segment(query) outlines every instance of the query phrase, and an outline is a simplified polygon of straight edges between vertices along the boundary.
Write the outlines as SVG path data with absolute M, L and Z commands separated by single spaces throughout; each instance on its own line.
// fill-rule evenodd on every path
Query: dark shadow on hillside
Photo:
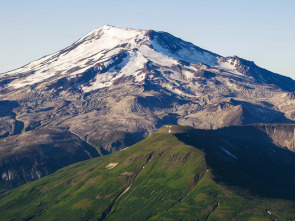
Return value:
M 15 127 L 12 129 L 14 130 L 8 131 L 0 136 L 0 139 L 3 138 L 13 135 L 16 135 L 21 133 L 24 127 L 24 123 L 16 119 L 16 113 L 12 111 L 14 110 L 12 109 L 19 107 L 19 103 L 17 101 L 9 100 L 2 100 L 4 101 L 0 101 L 0 118 L 4 117 L 8 117 L 8 120 L 11 125 L 14 125 L 11 127 Z M 12 121 L 9 120 L 11 120 L 12 118 Z M 0 126 L 1 128 L 1 123 Z
M 11 111 L 15 108 L 19 106 L 18 102 L 14 101 L 6 100 L 2 100 L 4 101 L 0 101 L 0 117 L 10 116 L 15 117 L 15 113 Z
M 197 130 L 190 134 L 175 134 L 179 139 L 186 144 L 190 145 L 203 150 L 206 154 L 206 161 L 215 176 L 216 183 L 223 183 L 241 195 L 248 197 L 249 193 L 253 195 L 270 198 L 274 198 L 295 200 L 295 154 L 288 150 L 279 147 L 273 144 L 270 137 L 253 126 L 246 126 L 244 127 L 231 127 L 215 130 Z
M 163 126 L 167 124 L 177 124 L 178 118 L 179 120 L 180 115 L 172 113 L 169 113 L 160 120 L 159 121 L 156 125 L 157 128 L 161 128 Z
M 295 122 L 287 118 L 286 117 L 284 113 L 274 110 L 270 104 L 266 102 L 262 103 L 266 106 L 263 106 L 255 104 L 248 102 L 231 99 L 231 103 L 236 106 L 241 105 L 243 109 L 243 123 L 244 125 L 248 124 L 261 123 L 295 123 Z

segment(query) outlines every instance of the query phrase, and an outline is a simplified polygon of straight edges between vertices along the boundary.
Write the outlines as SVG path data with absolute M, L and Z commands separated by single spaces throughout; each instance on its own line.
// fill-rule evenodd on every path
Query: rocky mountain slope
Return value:
M 59 129 L 46 128 L 27 132 L 25 136 L 19 135 L 16 140 L 13 136 L 1 139 L 0 140 L 0 145 L 5 148 L 1 148 L 0 161 L 0 171 L 1 177 L 0 188 L 0 192 L 19 186 L 25 183 L 47 175 L 63 167 L 73 163 L 100 156 L 100 155 L 95 148 L 80 139 L 75 135 L 67 131 Z
M 293 123 L 295 118 L 295 81 L 291 79 L 260 68 L 252 62 L 236 57 L 223 57 L 182 40 L 168 33 L 149 30 L 124 29 L 111 26 L 105 26 L 94 30 L 65 49 L 32 62 L 18 69 L 0 75 L 0 145 L 1 165 L 9 165 L 13 161 L 17 167 L 24 168 L 18 155 L 14 155 L 20 151 L 37 155 L 54 142 L 51 138 L 50 130 L 61 131 L 79 142 L 80 151 L 86 153 L 91 148 L 88 158 L 95 156 L 108 154 L 138 142 L 165 124 L 169 123 L 192 126 L 196 128 L 214 129 L 232 125 L 241 125 L 257 123 Z M 39 177 L 39 174 L 45 174 L 56 169 L 47 169 L 42 172 L 33 169 L 35 164 L 31 164 L 29 171 L 25 171 L 29 177 Z M 73 157 L 76 152 L 64 147 L 63 152 L 74 161 L 64 161 L 72 164 L 82 159 Z M 7 170 L 0 166 L 2 179 L 14 179 L 14 175 L 8 176 Z M 59 158 L 60 152 L 52 151 L 52 157 Z M 294 150 L 293 142 L 286 144 L 290 150 Z M 40 133 L 43 138 L 38 140 Z M 30 145 L 25 145 L 27 140 Z
M 106 220 L 137 220 L 203 220 L 290 220 L 295 219 L 295 193 L 294 189 L 295 179 L 294 171 L 295 167 L 295 155 L 292 151 L 282 149 L 273 144 L 268 136 L 254 126 L 238 127 L 232 127 L 215 130 L 197 130 L 190 127 L 183 127 L 171 125 L 166 125 L 151 136 L 133 146 L 109 155 L 81 162 L 62 169 L 51 175 L 25 185 L 17 189 L 1 194 L 0 209 L 1 213 L 0 220 Z
M 256 127 L 264 133 L 268 135 L 276 145 L 287 148 L 288 149 L 294 152 L 295 152 L 295 125 L 293 124 L 266 124 L 262 125 L 253 125 Z

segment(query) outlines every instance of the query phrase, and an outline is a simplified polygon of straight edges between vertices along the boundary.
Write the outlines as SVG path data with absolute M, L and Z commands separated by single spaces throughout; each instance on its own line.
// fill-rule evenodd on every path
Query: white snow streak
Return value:
M 220 146 L 221 149 L 230 156 L 236 159 L 238 158 L 223 147 L 221 146 Z

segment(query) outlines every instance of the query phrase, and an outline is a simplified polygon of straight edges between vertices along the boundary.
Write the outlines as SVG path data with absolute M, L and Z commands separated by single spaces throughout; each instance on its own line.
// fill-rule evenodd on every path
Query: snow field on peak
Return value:
M 238 71 L 237 70 L 236 68 L 238 64 L 238 61 L 236 59 L 230 58 L 228 60 L 224 62 L 219 60 L 217 67 L 216 65 L 215 67 L 222 70 L 226 71 L 232 74 L 239 75 L 237 76 L 242 76 L 244 78 L 254 79 L 252 78 L 254 77 L 246 76 Z
M 229 73 L 246 77 L 236 70 L 236 60 L 229 60 L 225 62 L 221 62 L 218 55 L 208 52 L 180 39 L 164 34 L 162 41 L 157 37 L 159 33 L 156 33 L 154 38 L 150 38 L 146 31 L 130 29 L 123 29 L 110 26 L 104 26 L 89 33 L 70 46 L 60 51 L 44 57 L 29 64 L 19 69 L 6 73 L 7 75 L 11 75 L 23 73 L 28 73 L 28 75 L 14 80 L 8 85 L 15 89 L 32 85 L 48 80 L 44 83 L 49 83 L 64 77 L 68 79 L 74 78 L 93 67 L 96 75 L 90 82 L 84 82 L 80 84 L 80 88 L 85 92 L 112 86 L 117 79 L 133 76 L 133 82 L 141 82 L 147 77 L 143 70 L 148 62 L 152 62 L 161 71 L 161 75 L 153 78 L 164 78 L 165 81 L 178 84 L 177 81 L 188 83 L 199 69 L 192 66 L 191 63 L 202 63 L 218 69 L 224 70 Z M 122 60 L 116 60 L 120 54 L 127 54 Z M 206 81 L 207 86 L 212 88 L 212 85 Z M 181 64 L 182 69 L 175 68 Z M 171 47 L 176 49 L 171 51 Z M 186 62 L 189 64 L 182 64 Z
M 139 53 L 135 52 L 130 52 L 123 60 L 122 62 L 114 67 L 110 68 L 107 72 L 101 74 L 97 74 L 93 82 L 90 83 L 90 86 L 82 86 L 82 91 L 87 92 L 105 87 L 108 87 L 113 85 L 114 81 L 124 76 L 124 77 L 131 76 L 135 76 L 135 82 L 139 82 L 145 79 L 145 73 L 141 72 L 140 70 L 144 68 L 145 64 L 148 60 Z M 111 62 L 114 60 L 110 61 Z
M 19 73 L 24 73 L 33 71 L 33 73 L 26 77 L 13 81 L 9 85 L 17 89 L 28 85 L 32 85 L 41 81 L 45 80 L 58 74 L 63 75 L 67 74 L 70 69 L 77 67 L 77 71 L 72 71 L 70 75 L 75 75 L 83 72 L 94 66 L 88 64 L 93 60 L 93 64 L 99 62 L 104 57 L 112 57 L 119 51 L 123 44 L 127 44 L 124 48 L 135 48 L 137 44 L 135 40 L 144 39 L 144 31 L 128 30 L 108 27 L 104 28 L 94 30 L 79 40 L 71 46 L 65 49 L 32 62 L 22 68 L 6 73 L 7 75 L 11 75 Z M 89 39 L 83 42 L 85 38 L 100 31 L 103 31 L 108 28 L 106 32 L 98 38 Z
M 187 43 L 179 42 L 179 45 L 181 45 L 181 48 L 176 51 L 176 53 L 172 53 L 161 45 L 160 46 L 159 41 L 157 37 L 152 41 L 152 46 L 156 51 L 164 54 L 170 57 L 178 60 L 182 60 L 191 63 L 202 63 L 211 66 L 217 65 L 217 57 L 211 53 L 204 51 L 199 50 L 194 47 L 191 43 Z

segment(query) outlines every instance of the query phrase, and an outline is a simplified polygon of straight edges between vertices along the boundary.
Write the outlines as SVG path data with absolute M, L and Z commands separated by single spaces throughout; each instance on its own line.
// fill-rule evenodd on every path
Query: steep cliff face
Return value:
M 31 131 L 24 134 L 13 136 L 0 140 L 0 143 L 5 142 L 7 148 L 1 149 L 0 162 L 0 192 L 23 184 L 29 181 L 34 180 L 52 173 L 60 168 L 76 162 L 89 159 L 100 155 L 99 151 L 85 142 L 81 140 L 75 135 L 63 130 L 51 129 Z
M 273 141 L 276 145 L 283 147 L 285 147 L 294 152 L 295 152 L 295 124 L 260 124 L 255 126 L 257 127 L 257 128 L 268 135 Z

